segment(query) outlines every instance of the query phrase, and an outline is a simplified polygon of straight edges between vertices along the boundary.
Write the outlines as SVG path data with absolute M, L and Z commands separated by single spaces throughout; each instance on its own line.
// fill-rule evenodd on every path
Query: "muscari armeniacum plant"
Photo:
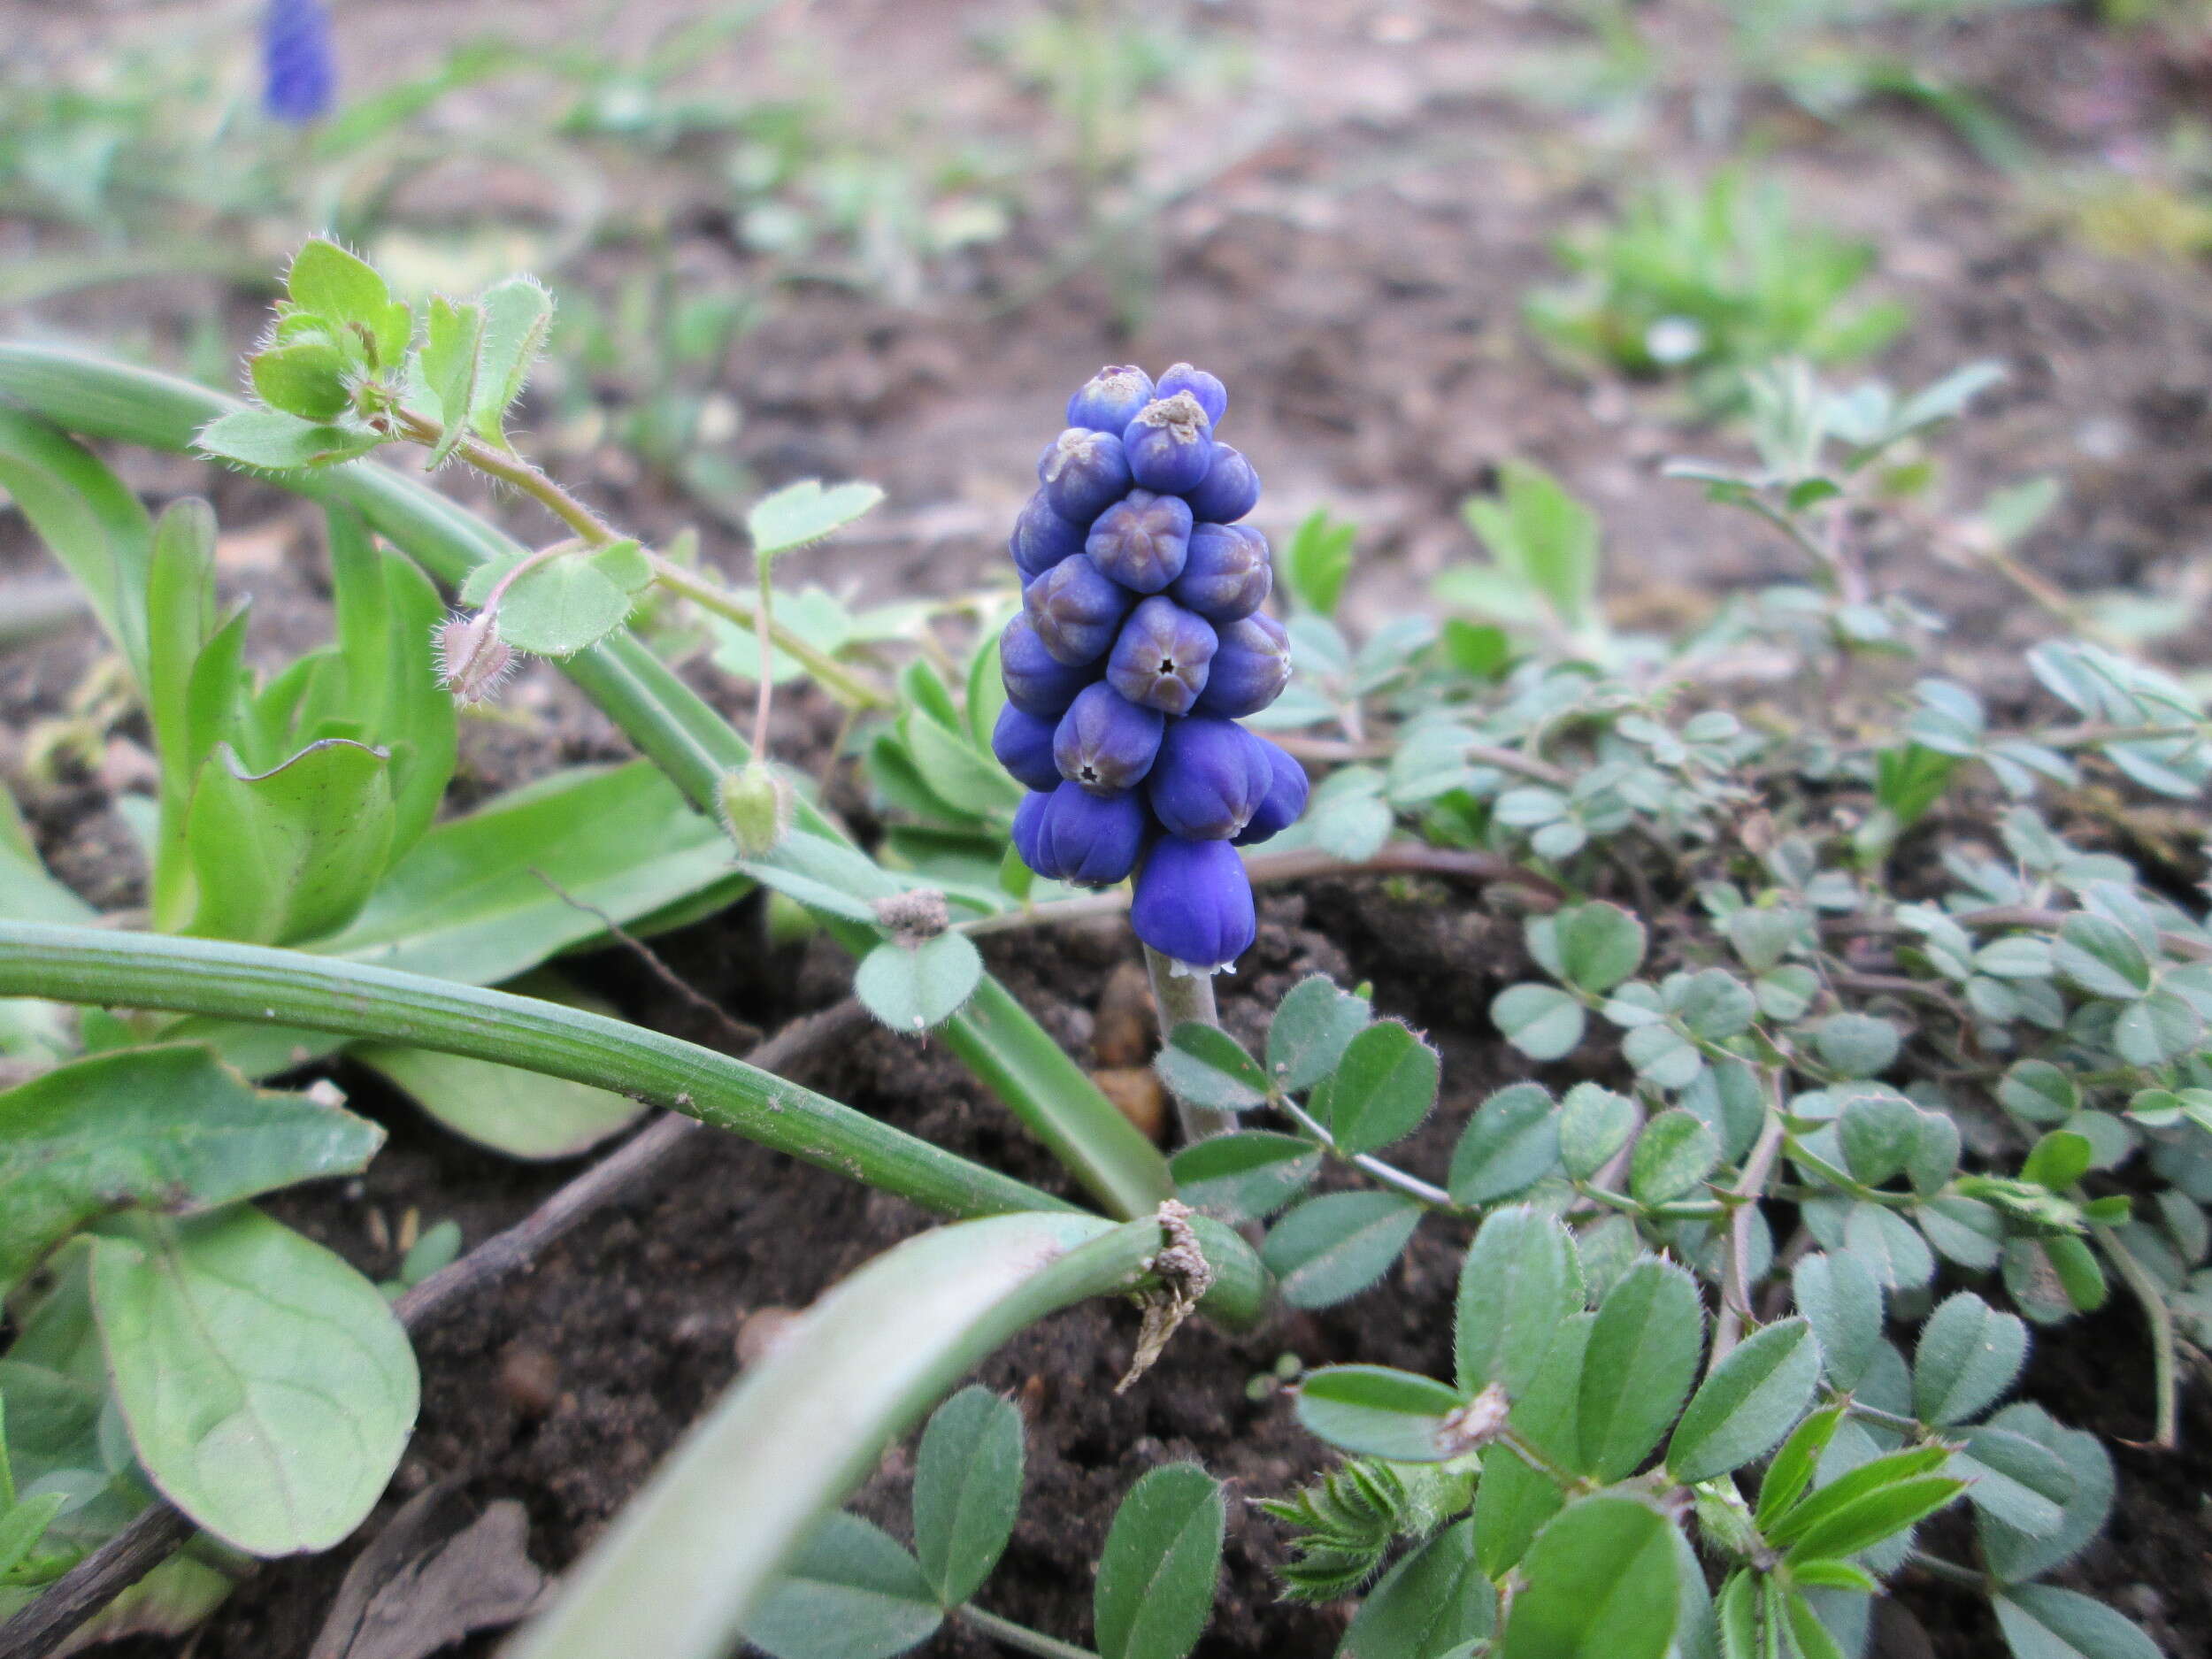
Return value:
M 296 126 L 314 122 L 329 112 L 334 98 L 336 75 L 330 15 L 321 0 L 270 0 L 262 15 L 261 32 L 264 109 L 273 119 Z
M 992 746 L 1009 772 L 1030 791 L 1014 817 L 1014 847 L 1036 875 L 1099 887 L 1135 876 L 1132 920 L 1142 942 L 1187 976 L 1229 968 L 1256 938 L 1255 902 L 1236 848 L 1265 841 L 1294 822 L 1307 803 L 1308 778 L 1294 757 L 1239 723 L 1275 702 L 1292 673 L 1287 634 L 1262 608 L 1273 586 L 1269 543 L 1244 520 L 1259 501 L 1259 478 L 1244 455 L 1213 434 L 1228 405 L 1221 380 L 1181 363 L 1156 382 L 1136 365 L 1106 366 L 1069 399 L 1066 427 L 1039 459 L 1040 488 L 1020 512 L 1009 546 L 1024 583 L 1024 607 L 1001 636 L 1006 703 Z

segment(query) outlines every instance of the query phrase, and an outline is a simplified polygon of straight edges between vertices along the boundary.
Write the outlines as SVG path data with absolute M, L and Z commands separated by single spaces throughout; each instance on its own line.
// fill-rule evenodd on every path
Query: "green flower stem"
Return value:
M 955 1217 L 1072 1206 L 730 1056 L 623 1022 L 549 1002 L 291 950 L 90 927 L 0 921 L 0 994 L 109 1006 L 150 1008 L 326 1031 L 451 1053 L 566 1079 L 663 1106 Z
M 1165 1240 L 1154 1220 L 1116 1225 L 1076 1214 L 1022 1214 L 941 1228 L 893 1248 L 839 1285 L 810 1310 L 788 1344 L 744 1375 L 696 1427 L 565 1581 L 551 1607 L 504 1647 L 502 1659 L 597 1659 L 631 1652 L 664 1659 L 718 1659 L 731 1651 L 760 1596 L 809 1532 L 875 1468 L 884 1448 L 914 1425 L 963 1375 L 1025 1326 L 1075 1302 L 1133 1287 Z M 1226 1319 L 1256 1317 L 1264 1287 L 1256 1260 L 1225 1228 L 1200 1221 L 1202 1247 L 1217 1276 L 1204 1305 Z
M 2153 1351 L 2155 1421 L 2154 1445 L 2170 1451 L 2177 1444 L 2177 1362 L 2171 1312 L 2162 1288 L 2109 1225 L 2092 1222 L 2089 1230 L 2142 1308 L 2149 1331 Z
M 1048 1636 L 968 1603 L 955 1609 L 953 1617 L 980 1632 L 1018 1650 L 1036 1655 L 1038 1659 L 1099 1659 L 1095 1652 Z
M 936 1033 L 1111 1213 L 1125 1217 L 1148 1213 L 1174 1190 L 1164 1159 L 994 977 L 986 974 L 969 1003 Z M 173 377 L 49 348 L 0 344 L 0 396 L 73 432 L 185 454 L 208 421 L 242 406 L 235 401 Z M 559 664 L 564 672 L 701 810 L 712 815 L 722 775 L 746 764 L 751 750 L 729 724 L 635 637 L 620 629 L 599 644 Z M 457 587 L 475 565 L 518 549 L 502 532 L 420 482 L 368 459 L 325 470 L 283 474 L 274 480 L 310 498 L 344 500 L 440 580 Z M 879 942 L 873 928 L 825 916 L 827 930 L 856 956 Z M 813 833 L 850 844 L 839 828 L 802 801 L 797 821 Z
M 1164 1046 L 1176 1027 L 1194 1022 L 1218 1028 L 1219 1021 L 1211 972 L 1178 972 L 1179 964 L 1146 944 L 1143 951 L 1155 1004 L 1159 1033 Z M 1187 1144 L 1235 1129 L 1236 1115 L 1199 1106 L 1178 1094 L 1174 1099 L 1183 1141 Z

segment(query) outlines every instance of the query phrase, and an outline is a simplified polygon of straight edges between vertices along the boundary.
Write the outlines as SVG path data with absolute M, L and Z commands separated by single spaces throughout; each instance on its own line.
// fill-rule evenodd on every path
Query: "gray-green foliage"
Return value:
M 1333 1159 L 1353 1179 L 1287 1212 L 1268 1245 L 1294 1300 L 1331 1301 L 1384 1281 L 1392 1247 L 1455 1223 L 1477 1225 L 1458 1291 L 1457 1362 L 1448 1382 L 1356 1364 L 1310 1372 L 1298 1392 L 1300 1419 L 1349 1461 L 1270 1510 L 1295 1532 L 1284 1578 L 1294 1594 L 1343 1594 L 1465 1515 L 1476 1562 L 1494 1582 L 1525 1577 L 1497 1652 L 1625 1652 L 1630 1625 L 1600 1591 L 1654 1578 L 1638 1639 L 1674 1589 L 1685 1652 L 1851 1654 L 1863 1639 L 1865 1599 L 1908 1560 L 1917 1521 L 1956 1499 L 1970 1503 L 1999 1624 L 2017 1654 L 2135 1655 L 2143 1639 L 2117 1612 L 2038 1581 L 2093 1538 L 2110 1502 L 2111 1467 L 2095 1441 L 2027 1404 L 2005 1407 L 2038 1326 L 2058 1326 L 2125 1286 L 2154 1326 L 2212 1331 L 2212 930 L 2204 912 L 2100 842 L 2072 792 L 2094 782 L 2118 798 L 2199 802 L 2212 774 L 2212 722 L 2190 687 L 2101 641 L 2056 636 L 2028 655 L 2038 700 L 2004 718 L 1939 655 L 1939 621 L 1870 575 L 1861 549 L 1893 491 L 1927 487 L 1926 443 L 1998 374 L 1978 365 L 1908 396 L 1872 385 L 1841 392 L 1787 365 L 1747 382 L 1758 465 L 1678 465 L 1719 506 L 1755 518 L 1804 567 L 1671 643 L 1615 637 L 1593 605 L 1596 518 L 1532 473 L 1473 514 L 1493 562 L 1439 583 L 1457 617 L 1323 644 L 1348 671 L 1277 725 L 1360 731 L 1386 751 L 1323 780 L 1305 836 L 1325 848 L 1348 802 L 1377 803 L 1398 832 L 1494 856 L 1554 885 L 1513 888 L 1525 968 L 1492 995 L 1492 1023 L 1527 1075 L 1456 1107 L 1441 1183 L 1330 1119 L 1331 1076 L 1252 1059 L 1210 1033 L 1207 1071 L 1249 1126 L 1179 1158 L 1193 1201 L 1257 1219 Z M 1825 692 L 1778 698 L 1755 725 L 1723 707 L 1719 674 L 1742 653 L 1765 654 Z M 1669 1512 L 1603 1509 L 1676 1492 L 1687 1513 L 1678 1532 L 1724 1570 L 1711 1602 L 1686 1555 L 1634 1542 Z M 2162 1337 L 2151 1374 L 2123 1378 L 2170 1432 L 2179 1378 Z M 1416 1518 L 1407 1471 L 1448 1470 L 1468 1502 Z M 1604 1542 L 1619 1571 L 1578 1591 L 1561 1563 Z M 1331 1003 L 1309 983 L 1277 1015 L 1294 1032 Z M 1548 1068 L 1569 1058 L 1582 1080 L 1556 1095 Z

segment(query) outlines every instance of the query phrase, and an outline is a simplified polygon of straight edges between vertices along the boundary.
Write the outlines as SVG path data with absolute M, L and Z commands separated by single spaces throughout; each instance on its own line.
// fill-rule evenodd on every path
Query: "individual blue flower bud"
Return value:
M 1226 841 L 1187 841 L 1166 835 L 1155 841 L 1137 878 L 1131 918 L 1139 939 L 1162 955 L 1206 972 L 1225 967 L 1249 949 L 1257 933 L 1252 891 L 1240 857 Z
M 992 751 L 1007 772 L 1030 790 L 1050 790 L 1062 780 L 1055 758 L 1054 744 L 1056 722 L 1028 713 L 1009 703 L 1001 710 L 992 735 Z
M 1165 591 L 1171 599 L 1218 626 L 1239 620 L 1256 611 L 1272 590 L 1272 571 L 1267 540 L 1249 526 L 1205 523 L 1193 528 L 1184 570 Z
M 1194 398 L 1204 411 L 1210 425 L 1217 426 L 1225 415 L 1228 400 L 1225 386 L 1220 379 L 1186 362 L 1178 362 L 1163 374 L 1154 392 L 1155 399 L 1166 399 L 1185 392 Z
M 1261 611 L 1221 627 L 1207 680 L 1192 705 L 1192 712 L 1238 719 L 1258 712 L 1272 703 L 1289 682 L 1292 664 L 1288 636 L 1282 625 Z
M 1210 624 L 1160 595 L 1141 601 L 1122 627 L 1107 664 L 1106 682 L 1130 701 L 1170 715 L 1187 714 L 1205 687 L 1218 640 Z
M 1277 743 L 1255 734 L 1255 740 L 1267 755 L 1271 779 L 1266 794 L 1241 833 L 1233 838 L 1233 845 L 1243 846 L 1263 842 L 1287 827 L 1302 814 L 1309 797 L 1310 781 L 1300 762 Z
M 1091 527 L 1084 546 L 1093 562 L 1110 579 L 1140 594 L 1157 593 L 1173 581 L 1185 567 L 1194 523 L 1189 507 L 1180 497 L 1138 489 L 1107 509 Z
M 1089 686 L 1079 694 L 1057 725 L 1051 745 L 1056 780 L 1063 778 L 1094 793 L 1119 793 L 1142 781 L 1153 766 L 1161 744 L 1165 718 L 1158 710 L 1134 704 L 1103 683 Z
M 1025 505 L 1018 518 L 1008 547 L 1024 582 L 1035 578 L 1069 557 L 1084 549 L 1088 524 L 1077 524 L 1064 518 L 1053 509 L 1045 490 L 1040 488 Z
M 1050 792 L 1032 792 L 1017 810 L 1013 827 L 1014 846 L 1025 864 L 1039 876 L 1087 886 L 1108 886 L 1128 877 L 1142 849 L 1148 826 L 1142 803 L 1133 792 L 1103 795 L 1089 794 L 1074 783 L 1063 781 Z
M 1036 469 L 1045 496 L 1056 512 L 1072 522 L 1087 525 L 1130 490 L 1133 479 L 1121 440 L 1115 434 L 1071 426 L 1062 433 L 1042 453 Z
M 264 79 L 263 103 L 265 112 L 278 121 L 296 125 L 311 123 L 329 112 L 334 100 L 336 75 L 329 14 L 321 0 L 268 0 L 263 14 L 261 38 Z
M 1169 834 L 1189 840 L 1227 840 L 1243 832 L 1273 781 L 1271 761 L 1260 739 L 1230 719 L 1194 717 L 1171 722 L 1163 737 L 1147 786 L 1148 801 L 1156 818 Z
M 1024 592 L 1025 611 L 1046 650 L 1059 662 L 1075 666 L 1096 662 L 1113 643 L 1135 597 L 1128 590 L 1104 575 L 1091 559 L 1079 554 L 1068 557 L 1029 583 Z
M 1002 678 L 1010 703 L 1024 712 L 1056 722 L 1080 690 L 1098 678 L 1097 667 L 1070 665 L 1059 662 L 1048 650 L 1025 614 L 1018 614 L 1007 626 L 1001 636 Z
M 1205 478 L 1212 460 L 1211 424 L 1198 400 L 1187 392 L 1152 402 L 1139 411 L 1123 434 L 1125 451 L 1135 482 L 1140 488 L 1167 494 L 1181 494 L 1196 487 Z
M 1152 380 L 1141 367 L 1133 365 L 1106 365 L 1070 398 L 1065 413 L 1068 426 L 1121 434 L 1133 418 L 1156 396 Z
M 1203 480 L 1186 495 L 1195 520 L 1226 525 L 1246 517 L 1257 503 L 1262 491 L 1259 478 L 1246 457 L 1233 446 L 1217 442 L 1213 446 L 1211 462 Z

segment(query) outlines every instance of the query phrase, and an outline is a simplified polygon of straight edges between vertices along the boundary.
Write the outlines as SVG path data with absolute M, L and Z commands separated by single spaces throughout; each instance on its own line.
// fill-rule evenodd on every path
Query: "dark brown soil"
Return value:
M 1252 42 L 1254 90 L 1197 129 L 1219 144 L 1218 173 L 1156 215 L 1157 273 L 1133 333 L 1087 269 L 1018 304 L 1076 234 L 1056 174 L 1033 180 L 1039 206 L 1003 243 L 949 263 L 925 305 L 902 309 L 818 284 L 783 291 L 726 367 L 746 420 L 733 454 L 765 484 L 817 473 L 883 481 L 889 505 L 808 573 L 868 595 L 952 593 L 999 571 L 999 540 L 1067 388 L 1102 360 L 1196 358 L 1232 380 L 1239 442 L 1265 470 L 1271 535 L 1325 504 L 1363 526 L 1355 625 L 1414 603 L 1436 570 L 1471 551 L 1456 508 L 1510 456 L 1550 465 L 1609 516 L 1613 596 L 1642 626 L 1666 626 L 1709 611 L 1717 594 L 1790 573 L 1786 552 L 1655 475 L 1665 454 L 1733 450 L 1736 440 L 1671 427 L 1671 393 L 1589 381 L 1543 362 L 1519 326 L 1518 296 L 1553 273 L 1548 240 L 1601 210 L 1651 163 L 1691 174 L 1726 158 L 1693 119 L 1692 73 L 1664 85 L 1645 135 L 1624 145 L 1597 119 L 1519 97 L 1529 52 L 1568 44 L 1571 32 L 1529 8 L 1451 0 L 1233 0 L 1206 16 Z M 2068 493 L 2025 555 L 2068 588 L 2182 588 L 2212 538 L 2212 292 L 2201 266 L 2108 258 L 2068 236 L 2035 180 L 1996 175 L 1922 113 L 1892 108 L 1830 130 L 1754 89 L 1740 117 L 1811 217 L 1878 238 L 1884 287 L 1919 314 L 1882 372 L 1908 386 L 1990 355 L 2013 374 L 1942 449 L 1954 501 L 2048 471 Z M 422 1335 L 422 1425 L 385 1511 L 434 1480 L 526 1504 L 537 1561 L 565 1567 L 734 1372 L 737 1331 L 753 1310 L 799 1306 L 923 1222 L 906 1207 L 732 1140 L 704 1148 L 657 1187 L 579 1230 L 521 1279 L 479 1295 Z M 1244 1385 L 1282 1356 L 1443 1367 L 1459 1237 L 1432 1223 L 1381 1292 L 1241 1339 L 1188 1329 L 1138 1388 L 1116 1397 L 1135 1317 L 1103 1305 L 1066 1314 L 1003 1350 L 980 1376 L 1020 1400 L 1030 1422 L 1030 1494 L 986 1605 L 1073 1640 L 1087 1632 L 1088 1573 L 1116 1499 L 1148 1466 L 1193 1455 L 1248 1496 L 1284 1491 L 1323 1462 L 1279 1397 L 1253 1402 Z M 1517 933 L 1462 891 L 1371 879 L 1317 882 L 1268 899 L 1262 938 L 1225 1005 L 1244 1033 L 1301 973 L 1373 980 L 1379 1007 L 1425 1027 L 1447 1056 L 1446 1106 L 1408 1156 L 1435 1171 L 1470 1104 L 1517 1071 L 1483 1011 L 1517 962 Z M 2137 1616 L 2178 1656 L 2212 1624 L 2212 1410 L 2190 1389 L 2180 1455 L 2130 1449 L 2148 1431 L 2148 1350 L 2131 1307 L 2040 1338 L 2025 1392 L 2117 1448 L 2121 1502 L 2111 1532 L 2064 1576 Z M 2059 166 L 2154 142 L 2189 88 L 2150 48 L 2050 6 L 1922 32 L 1914 47 L 1937 70 L 1985 87 Z M 575 1167 L 524 1167 L 470 1149 L 348 1069 L 354 1101 L 390 1125 L 393 1143 L 362 1183 L 287 1198 L 284 1216 L 377 1273 L 402 1216 L 457 1219 L 472 1242 L 517 1219 Z M 856 108 L 914 94 L 1001 134 L 1035 127 L 1039 110 L 979 62 L 967 35 L 1005 7 L 826 0 L 773 25 L 826 43 Z M 805 1080 L 884 1119 L 1056 1191 L 1066 1183 L 941 1049 L 878 1032 L 828 1057 Z M 225 586 L 257 594 L 257 641 L 295 650 L 325 627 L 311 518 L 265 491 L 180 462 L 132 456 L 128 476 L 152 496 L 211 490 L 237 544 Z M 24 795 L 53 867 L 104 909 L 134 904 L 141 875 L 111 798 L 142 776 L 142 732 L 127 718 Z M 771 949 L 751 903 L 661 944 L 696 987 L 762 1030 L 841 995 L 849 967 L 826 946 Z M 305 1653 L 353 1551 L 265 1568 L 196 1640 L 119 1646 L 134 1659 L 293 1659 Z M 621 754 L 612 730 L 541 668 L 510 699 L 534 725 L 471 726 L 457 799 L 463 804 L 560 764 Z M 1087 1058 L 1101 987 L 1135 947 L 1119 924 L 991 942 L 992 966 L 1072 1052 Z M 1233 1506 L 1228 1571 L 1208 1655 L 1322 1655 L 1340 1621 L 1273 1600 L 1271 1525 Z M 1920 542 L 1877 549 L 1885 571 L 1954 606 L 1961 668 L 2001 683 L 2044 624 L 2006 585 L 1936 562 Z M 262 300 L 188 282 L 104 292 L 0 322 L 13 332 L 178 341 L 211 310 L 250 334 Z M 359 62 L 400 65 L 480 26 L 555 34 L 589 8 L 392 3 L 342 9 L 340 33 Z M 557 463 L 618 519 L 655 537 L 698 519 L 710 557 L 733 565 L 734 541 L 672 488 L 587 444 Z M 98 654 L 82 631 L 0 659 L 12 783 L 32 719 L 58 713 Z M 657 195 L 688 282 L 740 288 L 762 277 L 695 179 Z M 597 987 L 635 1018 L 713 1042 L 700 1019 L 613 952 L 586 964 Z M 1993 1650 L 1971 1597 L 1909 1579 L 1899 1597 L 1952 1659 Z M 0 37 L 88 28 L 65 8 L 0 0 Z M 902 1531 L 908 1463 L 895 1450 L 858 1505 Z M 1644 9 L 1686 50 L 1710 8 L 1669 3 Z M 632 254 L 596 252 L 560 280 L 609 287 Z M 732 84 L 757 88 L 786 58 L 766 50 L 731 60 Z M 692 7 L 657 0 L 623 9 L 625 39 Z M 780 717 L 793 749 L 827 742 L 818 710 Z M 10 523 L 0 574 L 36 557 Z M 699 667 L 713 695 L 734 709 L 737 688 Z M 936 1652 L 980 1652 L 975 1638 L 948 1633 Z

